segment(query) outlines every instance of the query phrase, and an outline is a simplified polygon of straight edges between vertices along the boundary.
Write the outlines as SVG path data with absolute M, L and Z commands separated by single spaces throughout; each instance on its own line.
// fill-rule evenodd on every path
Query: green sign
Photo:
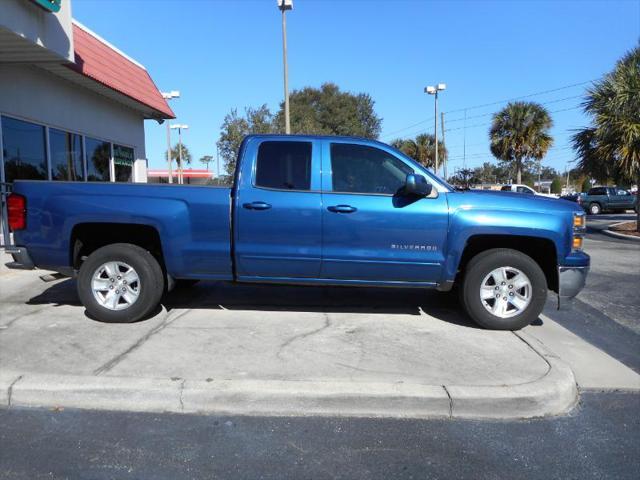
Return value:
M 134 152 L 132 148 L 118 145 L 114 144 L 113 147 L 114 160 L 114 164 L 122 166 L 132 167 L 134 162 Z
M 50 12 L 57 13 L 60 9 L 62 0 L 30 0 L 34 3 L 40 7 Z

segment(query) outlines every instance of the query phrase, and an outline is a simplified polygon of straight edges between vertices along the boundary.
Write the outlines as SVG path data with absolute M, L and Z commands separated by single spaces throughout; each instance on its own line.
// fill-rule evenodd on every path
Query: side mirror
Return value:
M 407 174 L 404 190 L 406 194 L 411 194 L 413 195 L 425 197 L 430 195 L 432 191 L 433 187 L 426 179 L 423 175 L 415 174 Z

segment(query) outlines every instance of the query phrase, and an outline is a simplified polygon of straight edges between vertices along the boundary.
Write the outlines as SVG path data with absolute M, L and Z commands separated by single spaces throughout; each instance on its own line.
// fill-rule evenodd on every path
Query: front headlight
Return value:
M 581 250 L 583 247 L 583 242 L 584 236 L 586 232 L 586 215 L 583 213 L 575 212 L 573 218 L 573 226 L 572 249 L 575 250 Z

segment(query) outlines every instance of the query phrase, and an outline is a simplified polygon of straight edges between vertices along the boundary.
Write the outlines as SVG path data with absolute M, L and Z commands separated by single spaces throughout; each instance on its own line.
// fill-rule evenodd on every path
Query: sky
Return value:
M 376 113 L 383 118 L 381 141 L 433 131 L 434 97 L 424 94 L 424 86 L 442 82 L 448 86 L 439 96 L 439 109 L 445 112 L 445 139 L 450 154 L 449 175 L 465 165 L 472 168 L 493 159 L 488 148 L 488 132 L 491 115 L 515 97 L 542 103 L 552 113 L 554 145 L 542 163 L 563 171 L 575 158 L 569 142 L 572 132 L 590 123 L 580 107 L 587 86 L 613 68 L 617 59 L 640 42 L 640 0 L 610 1 L 541 1 L 311 0 L 294 0 L 294 10 L 287 13 L 289 80 L 291 90 L 333 81 L 344 90 L 369 93 L 375 102 Z M 194 157 L 193 168 L 203 168 L 198 159 L 205 155 L 216 156 L 216 143 L 224 116 L 232 109 L 267 104 L 275 113 L 283 97 L 281 17 L 274 0 L 72 0 L 73 17 L 145 66 L 160 90 L 180 90 L 181 98 L 170 101 L 178 122 L 189 125 L 182 138 Z M 146 151 L 150 168 L 166 168 L 166 127 L 154 121 L 145 121 Z

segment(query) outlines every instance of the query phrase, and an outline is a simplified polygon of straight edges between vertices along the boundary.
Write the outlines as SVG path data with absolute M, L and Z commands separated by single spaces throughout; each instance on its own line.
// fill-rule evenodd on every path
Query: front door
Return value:
M 410 163 L 393 154 L 391 149 L 387 150 L 355 142 L 327 141 L 323 148 L 323 207 L 322 211 L 323 233 L 322 278 L 371 282 L 419 282 L 434 283 L 438 281 L 444 261 L 444 246 L 447 232 L 448 218 L 446 194 L 435 191 L 427 198 L 410 198 L 399 193 L 409 173 L 418 173 Z
M 236 272 L 240 280 L 254 280 L 302 278 L 317 278 L 320 272 L 321 252 L 321 196 L 319 184 L 320 161 L 319 148 L 311 141 L 274 140 L 254 137 L 244 146 L 242 170 L 239 177 L 240 184 L 235 202 L 235 248 Z

